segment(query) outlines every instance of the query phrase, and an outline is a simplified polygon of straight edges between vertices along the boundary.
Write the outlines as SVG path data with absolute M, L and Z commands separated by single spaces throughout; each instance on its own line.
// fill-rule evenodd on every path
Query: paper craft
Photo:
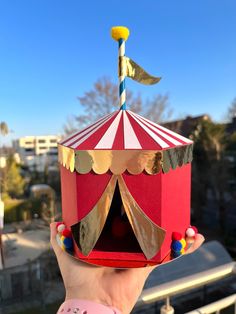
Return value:
M 112 31 L 112 36 L 119 43 L 119 57 L 120 109 L 103 117 L 91 125 L 61 141 L 58 146 L 61 177 L 62 205 L 63 223 L 58 226 L 62 246 L 79 259 L 93 264 L 116 267 L 141 267 L 165 262 L 184 253 L 186 245 L 185 240 L 185 231 L 190 227 L 190 199 L 191 167 L 193 143 L 190 139 L 186 138 L 131 111 L 126 109 L 125 84 L 125 77 L 128 76 L 142 83 L 150 85 L 158 82 L 161 78 L 151 76 L 133 61 L 125 56 L 125 41 L 128 37 L 129 31 L 122 27 L 114 27 Z

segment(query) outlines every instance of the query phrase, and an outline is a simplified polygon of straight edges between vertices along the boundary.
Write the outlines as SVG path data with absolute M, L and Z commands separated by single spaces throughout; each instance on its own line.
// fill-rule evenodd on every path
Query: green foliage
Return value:
M 4 222 L 6 223 L 10 223 L 18 221 L 27 220 L 29 220 L 33 218 L 34 214 L 38 214 L 39 217 L 41 217 L 41 213 L 42 209 L 41 201 L 36 199 L 35 200 L 31 199 L 24 200 L 8 199 L 9 200 L 5 200 L 5 209 Z
M 235 193 L 236 189 L 236 179 L 235 181 L 236 175 L 236 132 L 234 132 L 234 133 L 227 137 L 226 154 L 228 158 L 227 158 L 229 165 L 230 172 L 229 175 L 230 184 L 229 189 L 230 187 L 230 192 Z
M 236 117 L 236 97 L 235 97 L 232 102 L 231 105 L 228 110 L 228 118 L 231 119 L 234 117 Z
M 6 123 L 7 122 L 0 122 L 0 134 L 2 134 L 4 136 L 8 134 L 9 133 L 9 129 Z
M 234 133 L 230 135 L 227 139 L 227 148 L 226 146 L 227 151 L 232 151 L 236 152 L 236 132 L 234 132 Z
M 199 222 L 202 218 L 202 209 L 207 200 L 207 191 L 211 190 L 213 196 L 220 206 L 222 206 L 224 202 L 224 197 L 223 195 L 226 188 L 228 177 L 228 164 L 225 158 L 226 138 L 225 127 L 224 125 L 215 123 L 209 120 L 203 120 L 199 125 L 192 135 L 194 142 L 194 157 L 192 165 L 193 166 L 192 202 L 193 206 L 196 210 L 198 217 L 196 217 Z
M 194 143 L 195 155 L 199 159 L 205 164 L 212 161 L 216 160 L 220 160 L 222 157 L 222 153 L 224 152 L 226 135 L 225 134 L 225 126 L 221 124 L 217 124 L 205 119 L 198 127 L 198 130 L 194 132 L 193 137 Z
M 7 160 L 6 166 L 3 173 L 3 184 L 2 188 L 3 192 L 7 193 L 9 196 L 14 198 L 16 197 L 20 197 L 23 195 L 25 182 L 23 178 L 20 173 L 20 168 L 18 164 L 16 162 L 13 156 L 14 155 L 10 155 Z

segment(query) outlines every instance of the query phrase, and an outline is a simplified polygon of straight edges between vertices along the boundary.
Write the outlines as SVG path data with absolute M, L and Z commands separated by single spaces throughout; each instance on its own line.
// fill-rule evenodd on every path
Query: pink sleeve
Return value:
M 58 314 L 63 314 L 67 313 L 74 314 L 121 314 L 121 312 L 115 308 L 107 306 L 102 304 L 87 300 L 72 299 L 70 300 L 66 300 L 60 307 L 57 313 Z

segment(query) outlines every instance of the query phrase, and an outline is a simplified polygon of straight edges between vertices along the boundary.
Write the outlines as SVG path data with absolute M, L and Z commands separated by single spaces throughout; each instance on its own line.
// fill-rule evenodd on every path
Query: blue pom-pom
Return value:
M 182 243 L 179 241 L 172 241 L 171 248 L 172 250 L 176 252 L 181 251 L 182 247 Z
M 63 243 L 66 249 L 72 249 L 73 247 L 73 242 L 72 238 L 68 238 L 70 237 L 66 238 L 63 240 Z
M 67 253 L 70 253 L 68 254 L 73 255 L 74 251 L 73 253 L 73 249 L 66 249 Z
M 183 254 L 179 251 L 177 252 L 172 252 L 172 257 L 175 258 L 176 258 L 182 255 Z

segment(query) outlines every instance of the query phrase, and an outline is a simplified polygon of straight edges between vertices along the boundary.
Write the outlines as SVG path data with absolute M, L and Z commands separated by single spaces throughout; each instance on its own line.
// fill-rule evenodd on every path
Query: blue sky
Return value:
M 6 121 L 13 132 L 4 142 L 26 135 L 56 134 L 62 132 L 62 127 L 68 116 L 81 113 L 79 103 L 76 98 L 91 88 L 93 84 L 99 77 L 107 76 L 117 81 L 117 45 L 109 36 L 111 25 L 127 25 L 130 29 L 130 36 L 126 46 L 126 54 L 151 73 L 163 77 L 159 84 L 152 86 L 143 86 L 129 80 L 126 87 L 133 91 L 142 92 L 145 97 L 160 93 L 168 93 L 175 117 L 208 113 L 216 120 L 221 120 L 231 102 L 236 95 L 236 2 L 232 0 L 165 1 L 151 0 L 130 0 L 122 3 L 114 0 L 86 1 L 71 0 L 67 1 L 43 0 L 38 1 L 26 0 L 1 0 L 0 5 L 0 121 Z

